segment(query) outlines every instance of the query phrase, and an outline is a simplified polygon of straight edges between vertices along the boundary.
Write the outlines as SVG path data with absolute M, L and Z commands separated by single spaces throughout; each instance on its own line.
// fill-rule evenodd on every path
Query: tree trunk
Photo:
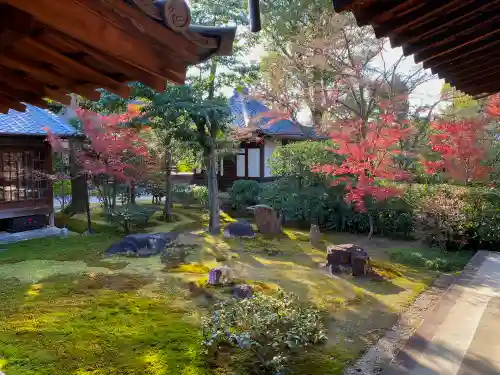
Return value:
M 172 161 L 172 154 L 168 148 L 165 152 L 165 200 L 163 212 L 164 220 L 167 221 L 172 221 L 172 209 L 173 205 L 172 198 L 172 185 L 171 181 Z
M 217 154 L 215 149 L 212 145 L 212 149 L 206 159 L 207 171 L 208 203 L 210 216 L 209 219 L 209 226 L 208 230 L 210 234 L 216 235 L 220 233 L 221 228 L 220 221 L 219 202 L 218 193 L 217 170 Z
M 85 193 L 84 198 L 85 204 L 85 208 L 87 219 L 87 230 L 90 235 L 92 232 L 92 228 L 91 215 L 89 199 L 89 195 L 86 175 L 83 175 L 85 184 Z
M 112 187 L 112 191 L 111 193 L 112 195 L 111 200 L 112 198 L 111 205 L 111 210 L 115 210 L 116 206 L 117 190 L 117 183 L 116 179 L 113 179 Z
M 369 241 L 372 237 L 374 232 L 374 223 L 372 214 L 369 211 L 368 213 L 369 225 L 369 230 L 368 239 Z
M 136 187 L 135 182 L 131 182 L 130 187 L 130 198 L 129 198 L 131 203 L 134 204 L 136 203 Z
M 83 174 L 79 165 L 78 166 L 77 153 L 80 142 L 81 141 L 73 139 L 69 141 L 69 161 L 71 181 L 71 204 L 66 208 L 65 212 L 78 213 L 84 213 L 86 210 L 86 202 L 85 198 L 87 194 L 87 187 L 86 178 Z

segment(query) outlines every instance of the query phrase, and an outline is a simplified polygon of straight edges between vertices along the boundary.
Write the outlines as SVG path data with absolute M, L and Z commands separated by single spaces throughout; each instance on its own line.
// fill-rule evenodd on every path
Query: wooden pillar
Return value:
M 261 180 L 265 178 L 265 142 L 264 140 L 259 144 L 260 146 L 260 178 Z
M 54 212 L 51 212 L 49 215 L 49 225 L 50 227 L 54 227 L 55 225 L 55 216 Z
M 249 174 L 249 170 L 248 157 L 249 153 L 248 152 L 248 143 L 246 143 L 244 144 L 245 156 L 245 178 L 248 178 Z

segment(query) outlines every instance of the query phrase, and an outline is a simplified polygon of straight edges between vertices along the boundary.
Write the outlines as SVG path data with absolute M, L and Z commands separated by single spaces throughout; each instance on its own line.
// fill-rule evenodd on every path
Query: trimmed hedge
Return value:
M 420 239 L 431 245 L 450 250 L 473 249 L 486 249 L 497 250 L 500 246 L 500 192 L 494 189 L 481 187 L 472 187 L 468 188 L 450 185 L 432 185 L 415 184 L 403 186 L 406 192 L 402 198 L 394 198 L 381 202 L 366 202 L 374 221 L 374 234 L 393 238 Z M 308 228 L 311 223 L 315 223 L 327 230 L 356 233 L 367 233 L 369 229 L 368 214 L 356 212 L 352 206 L 344 201 L 345 192 L 341 186 L 332 187 L 328 182 L 309 184 L 298 189 L 294 177 L 283 177 L 273 182 L 261 184 L 258 203 L 270 205 L 283 214 L 288 224 Z M 234 207 L 241 203 L 241 197 L 233 194 L 230 202 Z

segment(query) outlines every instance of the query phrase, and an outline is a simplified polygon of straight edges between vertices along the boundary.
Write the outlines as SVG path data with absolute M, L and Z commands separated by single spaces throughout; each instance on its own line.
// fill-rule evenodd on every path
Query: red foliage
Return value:
M 82 124 L 84 134 L 87 140 L 83 149 L 78 154 L 78 161 L 84 171 L 94 176 L 104 175 L 108 178 L 112 178 L 118 181 L 128 182 L 136 180 L 147 168 L 150 162 L 147 145 L 144 140 L 140 138 L 137 130 L 132 128 L 124 127 L 123 123 L 129 122 L 136 114 L 133 110 L 124 114 L 104 116 L 92 112 L 79 109 L 77 115 Z M 60 140 L 52 134 L 48 134 L 47 140 L 56 148 Z
M 485 109 L 487 114 L 488 114 L 493 117 L 500 117 L 500 94 L 494 94 L 496 95 L 492 95 Z
M 330 150 L 346 157 L 340 165 L 324 165 L 316 167 L 315 171 L 337 176 L 333 184 L 346 183 L 347 193 L 345 199 L 348 203 L 353 203 L 358 210 L 366 212 L 365 197 L 372 197 L 377 200 L 384 200 L 401 194 L 402 190 L 396 188 L 380 186 L 383 180 L 402 180 L 407 177 L 407 173 L 398 167 L 394 161 L 394 157 L 399 153 L 395 146 L 409 134 L 410 129 L 402 129 L 397 122 L 393 113 L 384 113 L 378 120 L 365 124 L 361 121 L 350 120 L 339 125 L 339 131 L 331 133 L 331 139 L 338 145 L 338 149 Z
M 435 161 L 424 161 L 427 173 L 432 174 L 442 170 L 446 175 L 455 180 L 460 182 L 487 181 L 491 169 L 480 164 L 488 158 L 486 138 L 486 122 L 478 120 L 462 120 L 458 121 L 439 121 L 430 125 L 435 132 L 430 138 L 429 145 L 433 151 L 439 155 L 439 160 Z

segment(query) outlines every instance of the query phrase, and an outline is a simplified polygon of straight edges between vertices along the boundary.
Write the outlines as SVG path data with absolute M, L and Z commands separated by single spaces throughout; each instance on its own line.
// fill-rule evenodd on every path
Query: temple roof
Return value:
M 10 108 L 20 111 L 26 110 L 24 102 L 41 107 L 47 106 L 43 98 L 47 97 L 67 105 L 71 102 L 68 93 L 76 93 L 94 101 L 99 98 L 98 88 L 102 88 L 127 98 L 130 92 L 127 82 L 139 81 L 160 91 L 165 89 L 165 81 L 183 84 L 188 66 L 199 63 L 214 55 L 231 55 L 236 29 L 232 27 L 225 28 L 190 25 L 190 10 L 183 0 L 1 0 L 0 5 L 0 113 L 6 113 Z
M 475 96 L 485 96 L 500 91 L 500 0 L 494 0 L 403 0 L 397 1 L 375 0 L 333 0 L 333 4 L 337 12 L 352 11 L 359 26 L 372 25 L 378 38 L 389 37 L 392 47 L 402 47 L 405 56 L 413 55 L 416 63 L 423 62 L 424 68 L 430 68 L 433 73 L 444 79 L 462 92 Z
M 45 136 L 47 133 L 46 128 L 52 133 L 60 137 L 69 137 L 78 135 L 76 129 L 62 120 L 56 115 L 50 111 L 27 104 L 25 112 L 20 112 L 10 109 L 7 114 L 0 114 L 0 135 L 18 135 L 41 136 Z
M 270 136 L 288 139 L 318 139 L 323 138 L 316 134 L 315 130 L 311 127 L 302 125 L 290 119 L 285 118 L 274 113 L 265 105 L 261 102 L 249 96 L 248 92 L 245 88 L 244 90 L 234 90 L 233 96 L 229 100 L 229 104 L 233 117 L 233 125 L 239 127 L 255 127 L 255 132 L 265 136 Z

